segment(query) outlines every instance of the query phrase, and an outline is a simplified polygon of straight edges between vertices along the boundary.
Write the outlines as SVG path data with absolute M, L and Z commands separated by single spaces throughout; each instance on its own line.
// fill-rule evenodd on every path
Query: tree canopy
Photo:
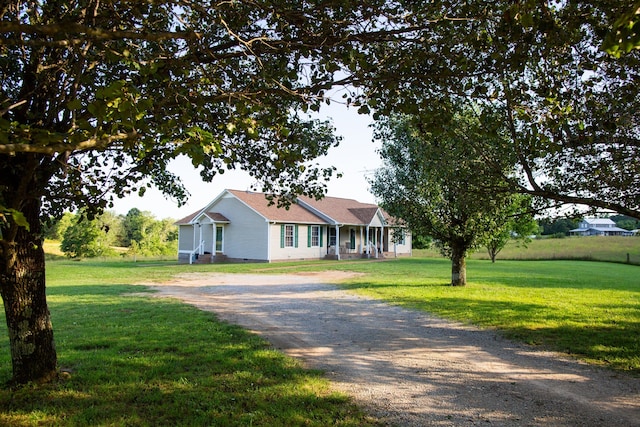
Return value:
M 380 116 L 399 110 L 413 114 L 436 110 L 443 111 L 450 105 L 490 105 L 502 109 L 502 120 L 509 131 L 509 143 L 506 147 L 517 160 L 519 173 L 504 177 L 514 190 L 536 196 L 538 201 L 553 200 L 557 203 L 585 205 L 594 208 L 640 217 L 640 138 L 638 125 L 640 117 L 640 50 L 634 49 L 616 58 L 601 49 L 603 41 L 621 16 L 628 16 L 637 29 L 635 10 L 629 17 L 630 6 L 628 1 L 580 1 L 546 2 L 524 0 L 487 2 L 479 1 L 405 2 L 407 25 L 430 22 L 401 43 L 376 44 L 370 48 L 360 64 L 364 81 L 374 82 L 364 90 L 369 104 Z M 503 172 L 498 166 L 493 175 L 502 176 Z
M 382 201 L 383 208 L 393 215 L 406 222 L 410 229 L 433 238 L 444 256 L 452 260 L 452 273 L 451 284 L 455 286 L 466 286 L 466 257 L 468 252 L 486 243 L 497 234 L 502 233 L 505 224 L 517 216 L 530 212 L 521 199 L 506 191 L 494 192 L 489 189 L 498 187 L 501 183 L 491 183 L 491 167 L 484 160 L 484 156 L 497 157 L 497 153 L 478 152 L 472 142 L 477 139 L 501 139 L 500 129 L 496 128 L 493 133 L 487 133 L 479 118 L 472 111 L 462 111 L 441 124 L 442 132 L 432 131 L 433 127 L 427 117 L 415 116 L 398 116 L 377 122 L 376 135 L 382 142 L 381 154 L 384 163 L 371 181 L 372 192 Z M 491 114 L 482 114 L 484 124 L 491 121 Z

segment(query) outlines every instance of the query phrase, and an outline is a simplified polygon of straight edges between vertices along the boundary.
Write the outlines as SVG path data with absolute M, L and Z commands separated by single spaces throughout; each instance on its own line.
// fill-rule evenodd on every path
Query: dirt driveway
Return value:
M 351 273 L 325 272 L 300 275 L 264 275 L 197 273 L 180 276 L 170 283 L 149 285 L 161 296 L 178 298 L 201 309 L 216 312 L 220 318 L 259 333 L 277 348 L 304 361 L 307 366 L 324 370 L 336 389 L 347 393 L 374 415 L 390 425 L 409 426 L 640 426 L 640 379 L 592 367 L 546 352 L 540 352 L 498 337 L 495 333 L 453 323 L 422 313 L 396 307 L 342 290 L 331 284 Z

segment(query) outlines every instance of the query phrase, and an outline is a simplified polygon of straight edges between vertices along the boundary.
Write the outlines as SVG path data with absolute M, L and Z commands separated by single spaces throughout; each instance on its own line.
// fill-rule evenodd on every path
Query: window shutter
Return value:
M 307 232 L 308 230 L 307 237 L 307 247 L 311 247 L 312 231 L 312 226 L 307 226 Z
M 285 224 L 281 225 L 280 242 L 280 247 L 283 248 L 285 247 Z
M 319 246 L 322 247 L 323 245 L 323 231 L 324 227 L 319 227 Z
M 298 248 L 298 226 L 296 223 L 294 230 L 294 247 Z

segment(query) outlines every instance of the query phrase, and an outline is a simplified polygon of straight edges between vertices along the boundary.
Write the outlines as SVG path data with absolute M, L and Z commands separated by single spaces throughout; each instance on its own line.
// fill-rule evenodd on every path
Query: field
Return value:
M 589 237 L 542 238 L 534 239 L 525 247 L 512 241 L 498 254 L 498 260 L 591 260 L 633 264 L 640 265 L 640 237 L 631 237 L 613 236 L 609 237 L 599 236 L 591 236 Z M 441 257 L 436 249 L 416 250 L 413 255 L 431 257 Z M 490 259 L 485 249 L 482 248 L 471 254 L 471 259 Z
M 76 261 L 57 258 L 47 264 L 48 297 L 54 323 L 60 365 L 65 380 L 44 387 L 30 386 L 14 391 L 0 389 L 0 425 L 165 425 L 178 423 L 192 425 L 375 425 L 343 396 L 331 392 L 321 373 L 303 369 L 298 363 L 271 349 L 267 343 L 239 328 L 217 321 L 214 316 L 170 300 L 158 300 L 145 295 L 145 288 L 133 284 L 151 280 L 162 281 L 185 271 L 259 272 L 275 274 L 334 269 L 365 273 L 342 286 L 397 304 L 488 328 L 536 347 L 560 351 L 585 361 L 636 375 L 640 373 L 640 267 L 609 262 L 591 262 L 578 260 L 506 261 L 468 260 L 468 287 L 454 289 L 448 285 L 451 264 L 443 258 L 414 257 L 382 262 L 368 261 L 330 262 L 324 261 L 272 264 L 185 265 L 164 261 L 90 260 Z M 8 380 L 11 374 L 6 329 L 2 320 L 0 346 L 0 382 Z M 555 253 L 550 244 L 584 243 L 590 239 L 545 239 L 547 253 Z M 556 257 L 566 259 L 580 254 L 575 246 Z M 606 256 L 601 240 L 593 240 L 600 256 Z M 635 242 L 640 239 L 622 238 L 618 243 Z M 621 250 L 635 253 L 633 245 Z M 504 255 L 521 248 L 506 248 Z

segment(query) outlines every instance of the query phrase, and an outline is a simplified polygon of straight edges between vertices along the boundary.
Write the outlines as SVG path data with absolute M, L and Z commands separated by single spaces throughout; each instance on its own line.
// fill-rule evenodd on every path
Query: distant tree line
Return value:
M 168 218 L 160 220 L 156 219 L 150 212 L 133 208 L 125 215 L 118 215 L 110 211 L 106 211 L 99 215 L 92 217 L 82 210 L 77 213 L 65 213 L 58 221 L 53 221 L 46 227 L 45 238 L 60 241 L 62 250 L 66 256 L 73 258 L 86 258 L 104 256 L 114 256 L 120 253 L 148 256 L 167 255 L 175 254 L 177 250 L 178 231 L 173 219 Z M 119 251 L 115 248 L 124 248 Z
M 578 228 L 582 218 L 543 218 L 536 221 L 537 227 L 530 227 L 531 235 L 536 235 L 548 237 L 562 238 L 568 236 L 570 230 Z M 640 229 L 640 220 L 624 215 L 614 215 L 609 217 L 617 226 L 626 230 Z M 427 235 L 418 234 L 414 234 L 412 238 L 412 247 L 415 249 L 425 249 L 430 247 L 434 242 L 432 238 Z M 515 230 L 508 230 L 511 239 L 518 240 L 520 237 Z M 506 227 L 510 229 L 516 227 Z M 490 251 L 492 249 L 486 248 Z

